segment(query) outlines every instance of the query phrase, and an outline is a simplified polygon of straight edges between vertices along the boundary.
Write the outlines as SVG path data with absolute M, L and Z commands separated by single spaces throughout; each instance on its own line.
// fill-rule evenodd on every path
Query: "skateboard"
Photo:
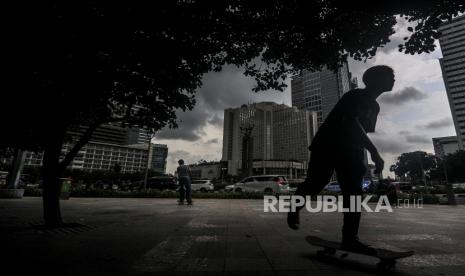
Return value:
M 414 251 L 405 251 L 401 252 L 395 251 L 379 248 L 373 248 L 376 250 L 376 254 L 366 254 L 352 251 L 342 248 L 342 244 L 339 242 L 325 240 L 321 238 L 314 236 L 307 236 L 306 240 L 309 244 L 320 247 L 323 247 L 323 249 L 317 251 L 317 256 L 321 257 L 326 256 L 334 256 L 337 250 L 345 252 L 340 256 L 344 258 L 348 256 L 348 253 L 352 253 L 369 256 L 375 257 L 379 259 L 379 261 L 377 264 L 377 269 L 382 270 L 389 270 L 395 268 L 396 260 L 414 255 Z

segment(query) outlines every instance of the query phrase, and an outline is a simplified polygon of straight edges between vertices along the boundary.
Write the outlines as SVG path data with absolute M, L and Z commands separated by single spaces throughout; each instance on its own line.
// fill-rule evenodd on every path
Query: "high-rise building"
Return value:
M 156 144 L 152 144 L 150 156 L 148 153 L 148 144 L 121 145 L 98 142 L 91 141 L 82 147 L 76 156 L 70 164 L 68 168 L 73 169 L 90 171 L 101 170 L 112 170 L 118 164 L 122 173 L 143 172 L 147 166 L 148 162 L 147 158 L 151 158 L 151 169 L 164 174 L 166 170 L 166 160 L 168 149 L 166 145 Z M 43 152 L 27 152 L 25 158 L 25 166 L 40 167 L 43 161 Z M 74 143 L 63 143 L 61 159 L 73 148 Z
M 115 125 L 107 124 L 103 124 L 96 128 L 92 135 L 90 139 L 91 142 L 95 142 L 108 143 L 122 145 L 127 144 L 127 135 L 128 129 Z M 75 125 L 68 129 L 67 133 L 73 140 L 77 140 L 85 133 L 89 126 L 81 125 Z
M 163 144 L 153 144 L 152 151 L 151 161 L 152 167 L 151 165 L 152 170 L 153 170 L 159 173 L 165 174 L 166 172 L 167 157 L 168 153 L 168 149 L 167 145 Z
M 68 168 L 72 169 L 89 171 L 102 170 L 108 171 L 113 169 L 117 165 L 119 165 L 122 173 L 139 172 L 145 170 L 147 163 L 147 147 L 143 148 L 138 145 L 135 146 L 110 144 L 98 142 L 90 142 L 83 146 L 71 163 Z M 27 152 L 25 160 L 25 166 L 39 167 L 42 166 L 43 152 Z M 73 143 L 65 143 L 62 148 L 62 158 L 71 150 L 74 145 Z
M 130 127 L 124 127 L 117 125 L 107 124 L 103 124 L 94 131 L 88 143 L 82 147 L 68 167 L 74 169 L 80 169 L 89 171 L 96 170 L 110 170 L 119 164 L 122 173 L 144 171 L 150 161 L 150 168 L 162 174 L 166 173 L 166 162 L 168 150 L 167 145 L 155 144 L 151 147 L 151 153 L 148 155 L 148 143 L 150 139 L 150 135 L 144 128 Z M 62 158 L 71 150 L 78 139 L 84 134 L 88 127 L 81 125 L 77 125 L 70 128 L 67 132 L 72 141 L 68 141 L 63 144 L 61 158 Z M 27 152 L 25 159 L 25 166 L 42 166 L 43 152 Z
M 465 15 L 462 15 L 453 19 L 450 21 L 443 24 L 439 29 L 441 35 L 439 40 L 443 56 L 440 60 L 441 67 L 444 81 L 449 102 L 454 123 L 458 140 L 459 149 L 465 149 Z
M 299 75 L 294 77 L 291 82 L 292 106 L 303 109 L 317 112 L 317 119 L 320 126 L 329 113 L 344 93 L 348 92 L 352 88 L 351 77 L 349 72 L 347 62 L 335 72 L 331 70 L 324 69 L 320 71 L 313 71 L 303 70 Z
M 94 131 L 90 140 L 92 142 L 98 142 L 122 145 L 148 143 L 150 139 L 150 135 L 145 128 L 131 127 L 123 127 L 119 125 L 107 124 L 102 124 Z M 88 127 L 83 125 L 77 125 L 71 127 L 66 133 L 74 139 L 72 140 L 76 140 L 84 134 Z
M 262 102 L 253 104 L 245 105 L 238 108 L 233 108 L 225 109 L 224 114 L 223 145 L 223 152 L 222 161 L 228 161 L 228 173 L 236 176 L 242 165 L 242 153 L 244 130 L 246 128 L 252 128 L 251 135 L 253 139 L 252 153 L 251 154 L 253 160 L 295 160 L 307 163 L 309 159 L 309 153 L 308 148 L 317 130 L 317 121 L 316 112 L 311 112 L 307 110 L 298 110 L 297 108 L 271 102 Z
M 459 146 L 457 136 L 450 136 L 446 137 L 440 137 L 432 138 L 435 154 L 437 156 L 443 159 L 446 155 L 454 153 L 459 150 Z
M 126 144 L 141 144 L 148 143 L 151 139 L 151 134 L 145 128 L 131 127 L 126 129 Z

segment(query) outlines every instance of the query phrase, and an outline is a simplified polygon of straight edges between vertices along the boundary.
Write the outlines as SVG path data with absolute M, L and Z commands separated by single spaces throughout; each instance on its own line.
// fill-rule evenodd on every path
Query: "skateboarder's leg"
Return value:
M 319 194 L 324 187 L 328 184 L 334 172 L 334 167 L 331 154 L 327 152 L 312 152 L 310 161 L 308 166 L 306 178 L 304 182 L 300 183 L 294 195 L 307 196 L 313 196 Z
M 362 182 L 366 169 L 363 158 L 353 158 L 358 156 L 358 154 L 350 155 L 345 155 L 349 159 L 342 158 L 340 163 L 336 167 L 336 172 L 339 185 L 340 185 L 343 197 L 343 206 L 346 208 L 350 208 L 350 196 L 362 196 L 363 192 L 362 187 Z M 365 254 L 375 254 L 376 251 L 371 247 L 360 242 L 358 238 L 358 232 L 361 216 L 361 212 L 357 212 L 345 212 L 344 215 L 342 233 L 343 238 L 342 241 L 343 247 L 355 251 Z
M 311 155 L 311 159 L 308 167 L 306 180 L 304 182 L 300 183 L 295 193 L 295 195 L 301 196 L 305 198 L 305 196 L 310 196 L 317 195 L 328 183 L 334 171 L 334 167 L 332 162 L 330 158 L 331 154 L 325 153 L 314 152 L 313 151 Z M 296 212 L 288 212 L 287 222 L 289 227 L 295 230 L 297 230 L 299 226 L 299 211 L 304 207 L 302 206 L 296 208 Z
M 338 182 L 340 186 L 343 197 L 343 205 L 346 209 L 350 207 L 350 196 L 362 196 L 362 181 L 366 170 L 363 159 L 358 160 L 354 158 L 347 158 L 336 166 L 336 171 Z M 344 222 L 342 232 L 343 238 L 348 240 L 357 238 L 361 214 L 361 212 L 357 212 L 344 212 Z
M 183 177 L 182 176 L 179 180 L 179 187 L 180 185 L 179 194 L 179 202 L 182 203 L 184 202 L 185 196 L 185 178 Z
M 186 199 L 188 203 L 188 204 L 192 204 L 192 196 L 191 183 L 190 179 L 186 179 L 185 187 L 186 193 Z

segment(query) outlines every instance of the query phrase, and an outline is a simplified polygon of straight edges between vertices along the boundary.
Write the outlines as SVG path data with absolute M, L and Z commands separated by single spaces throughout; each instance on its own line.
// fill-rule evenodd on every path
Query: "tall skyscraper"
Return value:
M 443 24 L 439 29 L 441 33 L 439 40 L 443 57 L 440 61 L 443 77 L 450 106 L 460 149 L 465 149 L 465 15 L 463 15 L 455 18 L 448 22 Z
M 250 127 L 252 128 L 251 135 L 253 137 L 252 156 L 252 160 L 295 160 L 307 163 L 309 159 L 309 152 L 307 148 L 314 136 L 317 128 L 316 113 L 305 110 L 301 110 L 281 104 L 270 102 L 262 102 L 234 108 L 225 109 L 224 114 L 223 147 L 223 152 L 222 161 L 228 161 L 228 170 L 230 174 L 236 175 L 241 166 L 244 129 Z
M 317 116 L 319 125 L 323 122 L 329 113 L 344 93 L 348 92 L 351 88 L 350 74 L 349 72 L 347 63 L 346 63 L 335 72 L 331 70 L 324 69 L 320 71 L 312 72 L 307 70 L 303 70 L 300 75 L 294 77 L 291 82 L 292 105 L 298 108 L 317 112 Z

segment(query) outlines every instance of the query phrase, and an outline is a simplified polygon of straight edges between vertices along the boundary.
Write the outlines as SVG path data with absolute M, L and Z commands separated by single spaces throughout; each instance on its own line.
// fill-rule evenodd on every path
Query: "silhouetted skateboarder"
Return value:
M 395 80 L 392 68 L 385 66 L 375 66 L 368 69 L 363 76 L 363 81 L 367 87 L 363 89 L 355 89 L 346 93 L 335 106 L 319 129 L 309 148 L 312 151 L 306 180 L 299 185 L 295 194 L 301 196 L 316 195 L 327 185 L 335 170 L 343 197 L 343 206 L 348 209 L 350 195 L 362 195 L 362 182 L 366 169 L 364 162 L 364 149 L 368 150 L 376 167 L 375 173 L 381 172 L 384 167 L 384 162 L 374 145 L 365 133 L 374 132 L 378 114 L 380 109 L 376 99 L 381 94 L 391 90 Z M 342 233 L 342 243 L 344 248 L 364 253 L 372 253 L 374 249 L 360 242 L 358 238 L 358 231 L 361 212 L 345 212 Z M 303 207 L 298 207 L 296 212 L 289 212 L 287 222 L 290 228 L 297 230 L 299 226 L 299 210 Z
M 180 188 L 179 193 L 180 197 L 178 202 L 180 205 L 184 204 L 184 199 L 186 199 L 188 204 L 188 205 L 192 205 L 192 201 L 191 180 L 191 172 L 188 166 L 184 164 L 184 162 L 181 158 L 178 162 L 179 166 L 177 167 L 177 171 L 176 171 Z

